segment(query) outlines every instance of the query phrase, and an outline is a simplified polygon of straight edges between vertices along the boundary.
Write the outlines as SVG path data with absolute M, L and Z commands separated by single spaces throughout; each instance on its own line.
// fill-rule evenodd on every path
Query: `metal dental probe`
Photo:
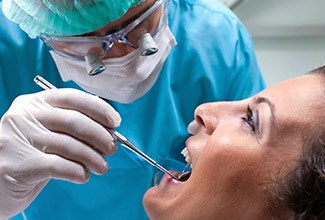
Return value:
M 190 174 L 190 172 L 182 173 L 181 174 L 176 176 L 160 165 L 155 161 L 140 150 L 121 134 L 115 130 L 111 129 L 107 129 L 110 134 L 112 135 L 115 140 L 119 142 L 125 147 L 133 152 L 158 169 L 172 177 L 174 179 L 179 181 L 183 181 L 187 180 Z M 40 76 L 37 75 L 34 79 L 34 82 L 38 85 L 45 90 L 50 89 L 55 89 L 57 88 Z

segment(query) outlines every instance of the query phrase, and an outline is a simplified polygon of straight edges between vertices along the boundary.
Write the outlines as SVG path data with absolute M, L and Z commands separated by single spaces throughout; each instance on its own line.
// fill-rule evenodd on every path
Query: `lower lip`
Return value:
M 181 189 L 178 187 L 182 186 L 185 182 L 178 181 L 174 179 L 169 175 L 168 174 L 164 174 L 159 184 L 156 189 L 157 189 L 160 194 L 160 195 L 164 195 L 166 193 L 174 193 L 178 192 L 177 189 Z M 169 171 L 173 174 L 174 171 Z
M 169 175 L 165 173 L 162 178 L 160 183 L 164 182 L 172 184 L 176 184 L 181 182 L 177 180 L 176 180 Z M 174 173 L 174 171 L 169 171 L 170 173 Z

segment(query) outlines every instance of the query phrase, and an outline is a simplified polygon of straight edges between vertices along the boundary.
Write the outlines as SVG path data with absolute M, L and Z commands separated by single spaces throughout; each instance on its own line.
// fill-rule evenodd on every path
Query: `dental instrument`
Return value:
M 177 174 L 176 175 L 170 172 L 155 161 L 136 147 L 126 138 L 121 134 L 115 130 L 111 129 L 107 129 L 108 132 L 112 135 L 114 139 L 120 143 L 120 144 L 136 154 L 153 166 L 157 168 L 174 179 L 180 181 L 186 181 L 189 177 L 191 175 L 191 171 L 185 172 L 184 172 L 186 168 L 181 172 Z M 38 85 L 45 90 L 50 89 L 55 89 L 57 88 L 42 77 L 38 75 L 34 78 L 34 82 Z

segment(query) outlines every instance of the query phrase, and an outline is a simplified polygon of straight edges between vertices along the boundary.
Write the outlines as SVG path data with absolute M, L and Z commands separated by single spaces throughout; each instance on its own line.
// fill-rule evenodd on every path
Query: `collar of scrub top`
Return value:
M 156 43 L 152 37 L 156 34 L 167 20 L 167 16 L 169 8 L 168 0 L 157 0 L 151 7 L 132 22 L 125 27 L 117 31 L 108 33 L 108 34 L 101 36 L 79 36 L 75 37 L 61 36 L 53 36 L 41 35 L 41 39 L 56 53 L 59 55 L 72 60 L 86 60 L 86 65 L 87 71 L 90 76 L 96 75 L 104 71 L 106 68 L 105 64 L 100 60 L 105 57 L 109 51 L 114 45 L 115 43 L 119 43 L 128 45 L 132 47 L 134 44 L 128 40 L 127 35 L 130 31 L 134 30 L 136 26 L 142 22 L 165 2 L 164 7 L 161 18 L 160 23 L 155 30 L 151 33 L 146 33 L 140 38 L 139 43 L 139 51 L 142 56 L 149 56 L 154 54 L 158 51 L 158 47 Z M 82 54 L 80 51 L 77 51 L 75 55 L 67 50 L 66 51 L 55 47 L 54 43 L 59 43 L 57 42 L 68 43 L 76 43 L 80 44 L 81 50 L 86 52 Z M 99 56 L 89 52 L 92 48 L 100 48 L 103 53 Z M 86 49 L 81 49 L 83 45 Z M 100 47 L 97 45 L 101 45 Z

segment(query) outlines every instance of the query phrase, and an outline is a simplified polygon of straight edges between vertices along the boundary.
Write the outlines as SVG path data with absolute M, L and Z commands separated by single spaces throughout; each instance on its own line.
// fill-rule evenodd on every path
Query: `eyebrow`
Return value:
M 264 97 L 257 97 L 255 98 L 254 98 L 253 102 L 257 105 L 262 103 L 266 103 L 269 106 L 271 114 L 270 123 L 271 121 L 271 126 L 274 130 L 275 126 L 275 116 L 274 111 L 275 113 L 275 107 L 274 103 L 269 100 L 268 98 Z

